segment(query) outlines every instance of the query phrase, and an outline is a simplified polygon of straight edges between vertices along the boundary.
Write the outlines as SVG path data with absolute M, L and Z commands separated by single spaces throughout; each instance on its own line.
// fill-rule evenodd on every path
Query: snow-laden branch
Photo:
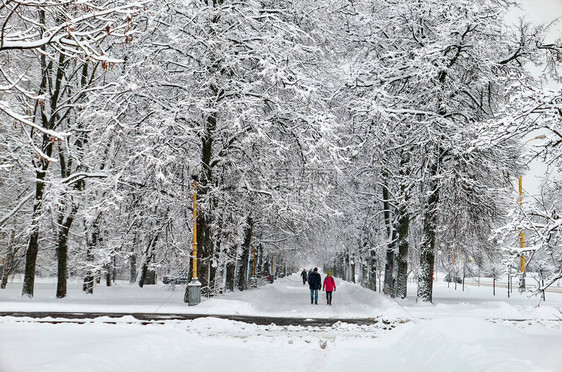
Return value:
M 273 197 L 273 195 L 271 192 L 264 190 L 260 190 L 254 189 L 252 188 L 247 180 L 245 180 L 245 186 L 248 191 L 254 193 L 263 194 L 268 196 Z
M 71 135 L 70 133 L 64 132 L 59 132 L 44 128 L 34 123 L 24 116 L 16 113 L 9 109 L 4 103 L 0 101 L 0 110 L 13 119 L 20 123 L 33 128 L 43 133 L 56 139 L 63 139 Z
M 62 180 L 62 183 L 71 184 L 75 183 L 81 180 L 88 178 L 107 178 L 109 174 L 101 173 L 92 173 L 82 172 L 78 172 L 69 176 Z
M 75 30 L 76 25 L 91 25 L 91 21 L 96 19 L 109 21 L 103 17 L 110 15 L 123 15 L 130 16 L 131 12 L 136 13 L 142 9 L 150 1 L 143 1 L 141 2 L 136 2 L 112 8 L 94 11 L 75 18 L 70 19 L 56 26 L 47 29 L 41 33 L 37 32 L 29 35 L 26 35 L 19 31 L 3 35 L 0 41 L 0 51 L 14 49 L 19 50 L 38 49 L 53 43 L 57 44 L 77 47 L 83 50 L 89 55 L 91 51 L 82 44 L 79 40 L 87 40 L 87 45 L 92 44 L 88 41 L 102 33 L 110 34 L 109 23 L 102 24 L 90 30 L 80 32 Z M 27 3 L 31 7 L 38 7 L 42 4 Z
M 34 144 L 34 142 L 30 134 L 22 123 L 22 129 L 26 135 L 29 141 L 30 145 L 33 149 L 41 158 L 46 160 L 49 162 L 57 162 L 57 160 L 56 159 L 49 156 Z
M 533 292 L 538 293 L 539 293 L 544 291 L 554 284 L 558 282 L 558 280 L 562 279 L 562 271 L 559 271 L 551 277 L 550 278 L 545 284 L 540 286 Z
M 21 209 L 24 204 L 35 195 L 35 191 L 32 191 L 25 196 L 13 209 L 0 219 L 0 226 L 1 226 L 10 218 L 17 213 L 19 209 Z
M 389 113 L 398 114 L 421 115 L 426 116 L 436 116 L 440 115 L 435 112 L 421 110 L 409 109 L 393 109 L 385 108 L 382 110 Z

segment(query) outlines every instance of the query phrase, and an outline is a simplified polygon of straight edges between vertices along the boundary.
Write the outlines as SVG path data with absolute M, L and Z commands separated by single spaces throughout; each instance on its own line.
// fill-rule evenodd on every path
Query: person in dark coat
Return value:
M 316 303 L 314 304 L 318 304 L 318 292 L 322 287 L 322 280 L 317 268 L 314 268 L 313 272 L 308 277 L 309 286 L 310 292 L 311 304 Z
M 301 276 L 303 280 L 303 285 L 305 285 L 307 281 L 308 275 L 306 271 L 307 270 L 303 268 L 303 271 L 301 272 Z

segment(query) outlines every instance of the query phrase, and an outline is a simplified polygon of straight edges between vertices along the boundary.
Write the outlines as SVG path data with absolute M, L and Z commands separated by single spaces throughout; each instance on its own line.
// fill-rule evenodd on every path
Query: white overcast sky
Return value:
M 552 22 L 557 19 L 561 19 L 557 23 L 553 24 L 545 42 L 553 42 L 554 40 L 562 38 L 562 0 L 519 0 L 522 9 L 512 10 L 506 20 L 506 22 L 516 24 L 519 17 L 524 17 L 528 21 L 539 24 Z M 536 195 L 540 194 L 540 186 L 546 172 L 546 165 L 540 161 L 534 161 L 529 164 L 529 171 L 523 177 L 523 185 L 525 192 L 531 195 Z M 529 139 L 541 133 L 531 133 L 524 139 Z M 539 140 L 533 142 L 529 142 L 525 147 L 529 147 L 540 142 Z
M 558 17 L 562 17 L 562 0 L 520 0 L 525 12 L 527 13 L 532 20 L 546 22 L 551 21 Z M 562 31 L 562 27 L 558 27 L 558 31 Z

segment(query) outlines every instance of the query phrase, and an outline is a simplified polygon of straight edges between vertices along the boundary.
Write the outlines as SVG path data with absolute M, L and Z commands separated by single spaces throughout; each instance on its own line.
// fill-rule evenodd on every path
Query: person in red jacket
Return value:
M 334 279 L 331 275 L 331 271 L 329 270 L 325 279 L 324 280 L 323 284 L 323 288 L 326 292 L 327 304 L 330 305 L 332 304 L 332 292 L 337 290 L 336 289 L 335 281 Z

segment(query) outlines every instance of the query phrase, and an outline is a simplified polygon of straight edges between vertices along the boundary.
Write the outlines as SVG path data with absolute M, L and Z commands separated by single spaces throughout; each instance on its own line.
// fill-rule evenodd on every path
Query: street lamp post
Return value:
M 521 276 L 520 280 L 519 291 L 522 292 L 526 290 L 525 276 L 526 264 L 524 255 L 525 243 L 525 236 L 522 228 L 519 233 L 520 249 L 521 249 L 520 254 L 520 272 Z M 519 194 L 519 202 L 521 208 L 523 204 L 523 195 L 522 176 L 519 176 L 518 182 Z M 532 138 L 526 141 L 523 145 L 524 145 L 531 141 L 546 138 L 546 135 L 542 134 Z
M 192 230 L 193 232 L 192 243 L 192 279 L 186 288 L 188 306 L 195 306 L 201 302 L 201 284 L 198 280 L 197 267 L 197 189 L 200 166 L 196 166 L 191 169 L 193 196 L 192 202 L 193 216 Z
M 520 256 L 520 271 L 521 275 L 520 280 L 519 291 L 522 292 L 526 289 L 525 276 L 525 258 L 523 252 L 525 245 L 525 236 L 522 228 L 519 233 L 520 249 L 521 247 Z M 522 176 L 519 176 L 519 202 L 521 208 L 523 204 L 523 197 Z

